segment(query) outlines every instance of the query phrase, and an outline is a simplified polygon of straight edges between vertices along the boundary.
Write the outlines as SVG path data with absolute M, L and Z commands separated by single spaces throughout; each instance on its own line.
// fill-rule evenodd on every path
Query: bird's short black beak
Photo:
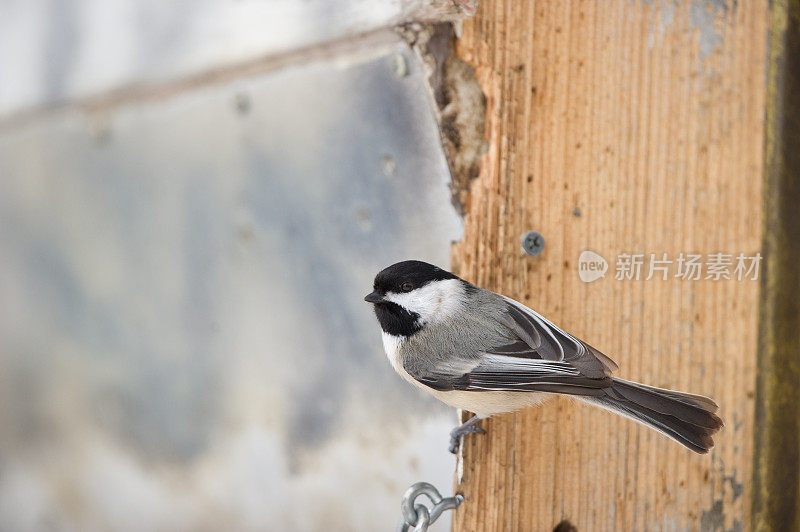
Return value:
M 377 291 L 375 291 L 363 297 L 365 301 L 371 303 L 380 303 L 384 301 L 383 297 L 381 293 Z

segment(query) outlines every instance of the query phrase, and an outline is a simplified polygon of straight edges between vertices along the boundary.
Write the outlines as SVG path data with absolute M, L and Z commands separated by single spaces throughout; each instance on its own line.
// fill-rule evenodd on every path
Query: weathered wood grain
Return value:
M 465 235 L 453 249 L 453 265 L 464 278 L 522 300 L 617 360 L 622 377 L 666 387 L 708 394 L 717 400 L 726 423 L 711 454 L 699 457 L 649 429 L 599 410 L 560 399 L 539 408 L 484 421 L 489 435 L 468 438 L 464 449 L 462 478 L 457 488 L 467 498 L 455 516 L 454 530 L 550 530 L 565 518 L 580 530 L 741 530 L 749 527 L 759 282 L 750 281 L 614 280 L 615 257 L 620 253 L 667 253 L 673 260 L 680 253 L 757 253 L 761 246 L 762 167 L 768 2 L 646 2 L 619 0 L 606 2 L 485 0 L 474 18 L 466 21 L 456 51 L 474 69 L 487 98 L 486 132 L 490 147 L 466 202 Z M 577 277 L 576 260 L 582 250 L 593 249 L 610 261 L 606 278 L 586 285 Z M 545 236 L 545 253 L 535 259 L 522 254 L 520 236 L 531 228 Z

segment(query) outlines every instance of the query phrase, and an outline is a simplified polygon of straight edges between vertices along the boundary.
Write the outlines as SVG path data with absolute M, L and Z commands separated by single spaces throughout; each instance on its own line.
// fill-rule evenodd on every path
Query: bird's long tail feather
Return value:
M 607 389 L 605 395 L 597 397 L 581 397 L 584 401 L 620 414 L 652 428 L 662 433 L 698 453 L 707 453 L 714 445 L 712 437 L 723 425 L 722 420 L 715 413 L 718 407 L 712 400 L 706 397 L 663 389 L 615 378 L 612 387 Z

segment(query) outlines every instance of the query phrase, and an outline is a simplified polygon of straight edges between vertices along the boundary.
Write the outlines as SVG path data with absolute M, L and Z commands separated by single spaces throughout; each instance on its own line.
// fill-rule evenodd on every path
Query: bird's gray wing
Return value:
M 482 353 L 469 367 L 465 367 L 464 360 L 456 364 L 443 363 L 424 372 L 409 371 L 414 378 L 423 384 L 440 391 L 458 390 L 463 391 L 512 391 L 525 392 L 538 391 L 579 395 L 604 395 L 603 390 L 612 385 L 611 376 L 592 377 L 582 374 L 580 370 L 568 362 L 543 360 L 539 358 L 527 358 L 487 353 Z
M 516 342 L 489 351 L 500 354 L 511 354 L 522 357 L 529 356 L 537 356 L 545 360 L 564 361 L 576 366 L 583 375 L 594 377 L 609 375 L 618 369 L 616 363 L 608 357 L 588 344 L 561 329 L 533 310 L 510 298 L 504 297 L 507 307 L 507 312 L 504 317 L 505 323 L 520 339 Z
M 539 391 L 580 395 L 603 395 L 612 382 L 610 374 L 617 367 L 608 357 L 554 325 L 536 312 L 513 300 L 504 297 L 507 306 L 504 323 L 517 339 L 481 350 L 477 358 L 453 360 L 444 359 L 423 374 L 413 375 L 422 383 L 439 390 L 488 391 Z

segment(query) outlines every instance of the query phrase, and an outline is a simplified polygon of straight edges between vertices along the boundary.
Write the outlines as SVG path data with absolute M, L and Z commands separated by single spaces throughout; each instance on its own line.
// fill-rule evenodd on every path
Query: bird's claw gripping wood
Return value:
M 450 439 L 449 451 L 454 454 L 458 452 L 461 437 L 471 433 L 477 433 L 486 434 L 485 430 L 476 425 L 479 420 L 478 416 L 474 416 L 466 422 L 452 430 L 450 433 L 451 438 Z

